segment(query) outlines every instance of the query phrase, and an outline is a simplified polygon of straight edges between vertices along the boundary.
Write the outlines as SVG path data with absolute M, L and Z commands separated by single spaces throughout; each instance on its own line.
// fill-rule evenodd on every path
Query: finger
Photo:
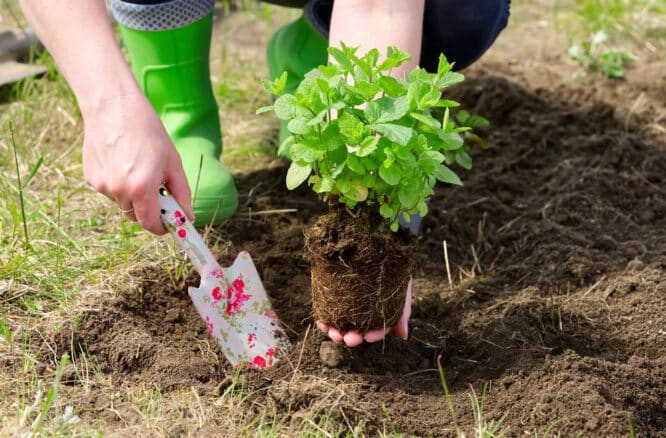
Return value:
M 393 329 L 393 333 L 405 341 L 408 337 L 408 323 L 411 315 L 412 295 L 412 279 L 410 279 L 407 288 L 407 290 L 403 312 L 400 319 L 396 325 Z
M 345 343 L 348 347 L 356 347 L 362 343 L 363 341 L 363 337 L 359 332 L 355 331 L 348 331 L 343 337 L 343 339 Z
M 343 336 L 339 330 L 335 328 L 331 327 L 328 332 L 328 335 L 331 340 L 336 343 L 342 343 L 344 339 Z
M 366 342 L 370 343 L 374 343 L 383 340 L 386 336 L 391 330 L 391 328 L 385 328 L 379 329 L 371 330 L 365 333 L 363 337 Z
M 168 170 L 167 181 L 167 188 L 183 209 L 186 215 L 191 222 L 194 222 L 194 214 L 191 202 L 191 192 L 182 165 L 180 158 L 175 150 L 173 155 L 177 155 L 170 161 L 170 169 Z
M 122 214 L 128 219 L 131 221 L 136 222 L 137 220 L 132 203 L 132 202 L 128 200 L 126 201 L 119 202 L 120 209 Z
M 316 321 L 316 325 L 318 329 L 325 333 L 327 333 L 329 330 L 330 326 L 327 324 L 323 323 L 319 321 Z
M 148 189 L 139 199 L 135 199 L 132 201 L 135 214 L 139 223 L 143 228 L 152 233 L 158 235 L 164 235 L 167 231 L 162 222 L 158 202 L 158 186 Z

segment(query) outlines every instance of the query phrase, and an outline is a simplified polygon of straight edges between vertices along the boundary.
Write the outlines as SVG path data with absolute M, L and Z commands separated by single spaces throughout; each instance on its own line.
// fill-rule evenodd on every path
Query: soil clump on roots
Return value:
M 393 233 L 383 224 L 380 216 L 366 207 L 356 209 L 352 212 L 340 206 L 332 206 L 329 212 L 319 217 L 305 233 L 305 243 L 306 257 L 311 265 L 311 280 L 314 319 L 344 331 L 355 330 L 363 331 L 393 326 L 401 316 L 410 275 L 414 249 L 413 240 L 407 231 L 401 229 L 399 233 Z

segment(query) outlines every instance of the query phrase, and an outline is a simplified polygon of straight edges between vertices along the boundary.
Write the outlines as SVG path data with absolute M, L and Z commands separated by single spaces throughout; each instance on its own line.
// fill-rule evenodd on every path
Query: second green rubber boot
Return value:
M 146 30 L 128 26 L 120 20 L 121 36 L 128 51 L 134 73 L 142 89 L 161 119 L 181 158 L 191 191 L 197 226 L 213 225 L 218 224 L 234 214 L 237 208 L 237 193 L 231 173 L 222 164 L 219 159 L 222 149 L 221 135 L 218 111 L 211 84 L 209 66 L 209 55 L 212 30 L 212 12 L 196 21 L 179 27 L 165 30 Z
M 328 44 L 327 39 L 312 26 L 303 15 L 295 21 L 279 29 L 272 37 L 268 44 L 267 57 L 269 72 L 273 79 L 278 79 L 285 70 L 288 74 L 286 92 L 293 93 L 305 76 L 307 72 L 319 66 L 327 63 L 327 54 Z M 280 145 L 289 134 L 284 120 L 280 127 L 279 143 Z

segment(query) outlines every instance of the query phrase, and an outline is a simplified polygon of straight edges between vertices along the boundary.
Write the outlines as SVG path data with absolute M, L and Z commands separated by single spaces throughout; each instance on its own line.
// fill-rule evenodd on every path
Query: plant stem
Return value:
M 23 186 L 21 180 L 20 172 L 17 153 L 13 125 L 10 121 L 9 127 L 14 158 L 15 162 L 15 166 L 18 186 L 19 200 L 20 204 L 23 227 L 25 242 L 26 247 L 30 247 L 26 215 L 25 210 L 25 206 L 23 192 Z

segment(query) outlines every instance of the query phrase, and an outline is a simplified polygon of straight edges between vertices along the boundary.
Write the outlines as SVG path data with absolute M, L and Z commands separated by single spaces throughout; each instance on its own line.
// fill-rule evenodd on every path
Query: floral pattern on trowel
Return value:
M 236 367 L 245 364 L 253 368 L 267 368 L 277 363 L 281 354 L 285 353 L 290 346 L 285 334 L 281 327 L 249 253 L 245 251 L 240 252 L 230 267 L 221 267 L 206 246 L 202 238 L 184 214 L 183 210 L 165 188 L 160 188 L 158 198 L 163 222 L 180 247 L 188 256 L 201 277 L 200 287 L 189 287 L 189 294 L 208 331 L 218 342 L 226 358 Z

